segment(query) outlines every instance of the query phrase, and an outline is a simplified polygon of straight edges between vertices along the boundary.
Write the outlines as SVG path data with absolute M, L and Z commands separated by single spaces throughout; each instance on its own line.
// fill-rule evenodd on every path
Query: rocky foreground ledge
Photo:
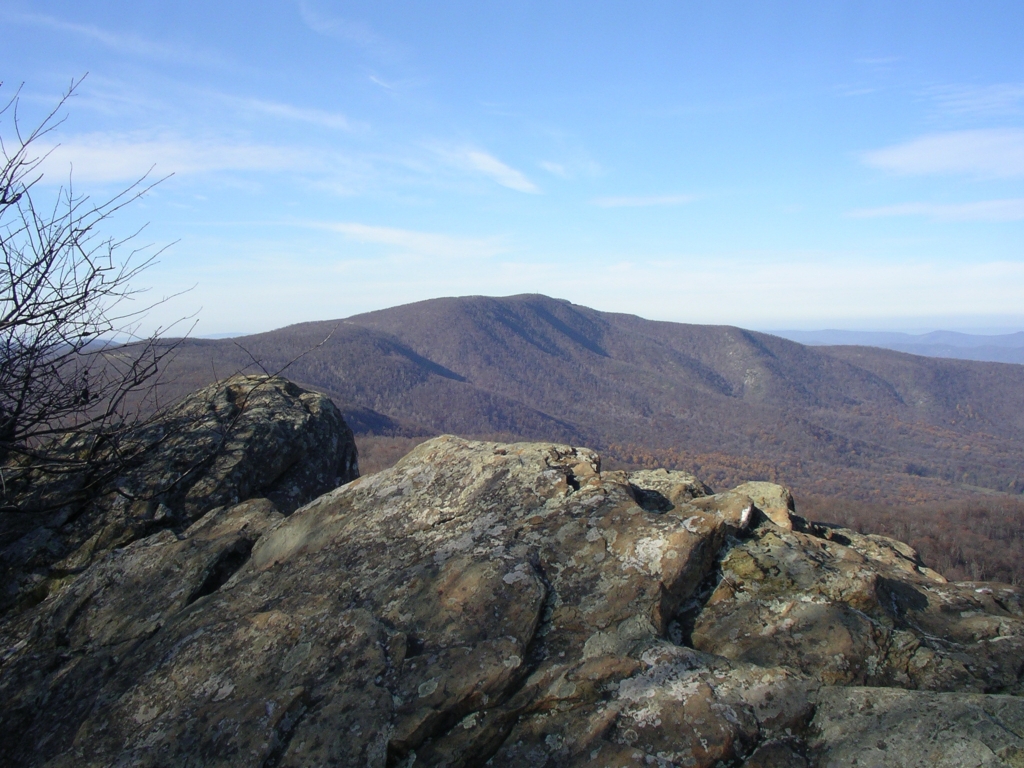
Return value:
M 901 542 L 808 523 L 795 515 L 790 494 L 778 486 L 754 482 L 717 495 L 681 471 L 601 472 L 598 456 L 589 450 L 549 444 L 492 444 L 441 436 L 420 446 L 392 469 L 347 483 L 283 518 L 269 501 L 253 500 L 211 511 L 181 533 L 163 531 L 106 553 L 68 586 L 2 626 L 0 761 L 6 765 L 89 766 L 480 766 L 1024 766 L 1024 600 L 1019 589 L 1007 585 L 945 582 Z
M 33 471 L 18 500 L 19 512 L 0 515 L 0 613 L 32 605 L 72 580 L 107 552 L 164 530 L 180 533 L 212 509 L 258 497 L 268 498 L 284 515 L 328 491 L 359 476 L 354 438 L 337 407 L 325 395 L 307 391 L 280 377 L 237 375 L 194 392 L 165 414 L 149 422 L 133 436 L 132 452 L 137 454 L 114 475 L 100 482 L 87 471 L 49 474 Z

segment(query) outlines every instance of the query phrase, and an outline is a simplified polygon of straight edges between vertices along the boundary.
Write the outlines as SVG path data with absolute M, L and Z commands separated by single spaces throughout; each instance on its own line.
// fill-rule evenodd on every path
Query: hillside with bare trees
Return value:
M 923 357 L 870 347 L 809 347 L 771 335 L 730 327 L 654 322 L 634 316 L 606 313 L 540 295 L 501 298 L 475 297 L 431 300 L 334 321 L 306 323 L 236 339 L 186 341 L 164 374 L 163 398 L 171 398 L 237 370 L 274 373 L 286 366 L 289 378 L 330 395 L 343 411 L 359 440 L 363 472 L 385 467 L 427 436 L 446 433 L 494 439 L 551 440 L 596 447 L 610 466 L 685 468 L 720 488 L 751 479 L 769 480 L 791 486 L 798 498 L 833 499 L 829 514 L 855 516 L 851 509 L 906 509 L 1021 497 L 1024 480 L 1024 366 Z

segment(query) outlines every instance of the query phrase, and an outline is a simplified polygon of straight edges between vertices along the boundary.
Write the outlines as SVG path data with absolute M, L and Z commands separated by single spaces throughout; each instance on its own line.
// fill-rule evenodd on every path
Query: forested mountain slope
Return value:
M 288 377 L 330 394 L 358 434 L 409 436 L 449 433 L 557 440 L 592 446 L 625 464 L 686 466 L 715 484 L 760 477 L 786 483 L 806 494 L 844 494 L 867 500 L 935 501 L 982 489 L 1019 494 L 1024 485 L 1024 366 L 928 358 L 868 347 L 809 347 L 774 336 L 735 328 L 648 321 L 634 316 L 606 313 L 543 296 L 527 295 L 502 298 L 472 297 L 431 300 L 333 321 L 306 323 L 239 339 L 188 341 L 166 377 L 168 397 L 259 361 L 271 373 L 308 350 L 287 369 Z

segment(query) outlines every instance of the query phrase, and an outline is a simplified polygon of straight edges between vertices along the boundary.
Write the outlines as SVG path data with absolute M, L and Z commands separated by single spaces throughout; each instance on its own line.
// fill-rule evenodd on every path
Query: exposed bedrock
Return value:
M 163 530 L 179 533 L 215 507 L 236 504 L 251 498 L 267 497 L 285 514 L 359 475 L 354 437 L 333 402 L 324 395 L 307 391 L 280 377 L 239 375 L 199 390 L 133 436 L 137 453 L 116 475 L 98 482 L 86 472 L 32 476 L 19 502 L 20 510 L 0 518 L 0 612 L 38 602 L 108 551 Z M 83 495 L 80 488 L 94 483 L 95 487 Z
M 5 701 L 0 758 L 4 765 L 405 766 L 787 766 L 894 765 L 1021 765 L 1021 661 L 1024 657 L 1024 613 L 1020 591 L 1006 585 L 948 584 L 899 541 L 810 524 L 796 517 L 786 489 L 758 482 L 716 495 L 685 472 L 602 472 L 595 452 L 561 445 L 480 443 L 446 436 L 424 443 L 392 469 L 342 485 L 283 518 L 265 501 L 214 510 L 180 535 L 161 534 L 106 553 L 66 588 L 3 625 L 0 693 Z

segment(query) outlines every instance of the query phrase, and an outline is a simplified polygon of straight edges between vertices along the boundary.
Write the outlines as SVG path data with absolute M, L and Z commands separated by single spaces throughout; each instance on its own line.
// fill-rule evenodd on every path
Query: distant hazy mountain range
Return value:
M 536 294 L 501 298 L 473 297 L 432 300 L 332 321 L 305 323 L 237 339 L 187 341 L 165 376 L 167 396 L 179 394 L 241 369 L 277 371 L 298 356 L 286 371 L 288 378 L 331 395 L 358 435 L 403 437 L 444 433 L 554 440 L 590 446 L 623 463 L 686 467 L 714 485 L 763 478 L 790 484 L 803 494 L 851 496 L 864 500 L 936 500 L 983 489 L 1024 492 L 1024 366 L 923 357 L 867 346 L 808 346 L 773 335 L 729 327 L 656 322 L 629 315 L 606 313 Z
M 771 331 L 775 335 L 808 345 L 844 345 L 873 346 L 925 356 L 1009 363 L 1024 364 L 1024 332 L 998 335 L 969 334 L 949 331 L 938 331 L 917 335 L 904 333 L 831 330 L 813 331 L 787 331 Z

